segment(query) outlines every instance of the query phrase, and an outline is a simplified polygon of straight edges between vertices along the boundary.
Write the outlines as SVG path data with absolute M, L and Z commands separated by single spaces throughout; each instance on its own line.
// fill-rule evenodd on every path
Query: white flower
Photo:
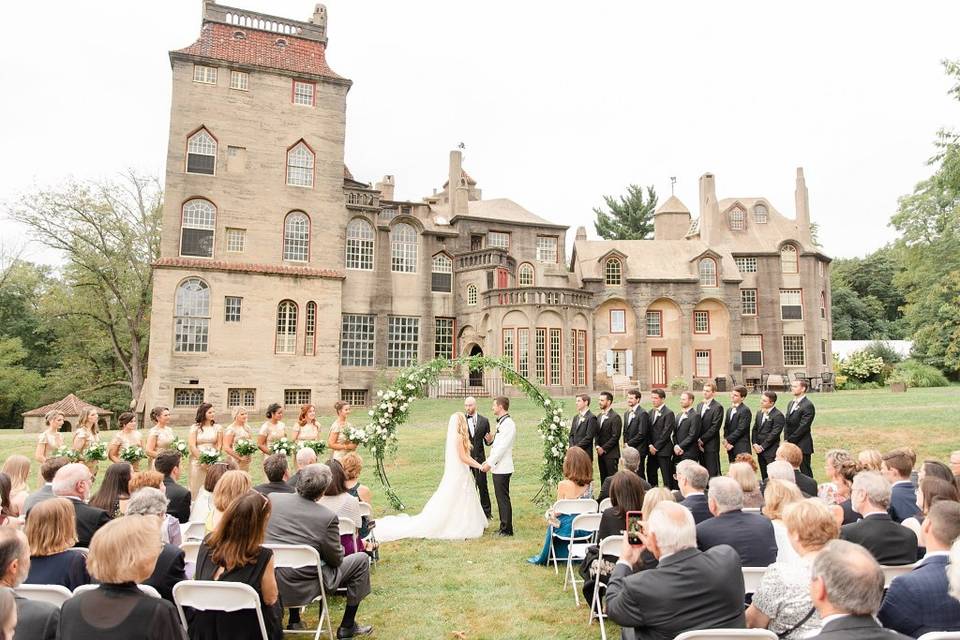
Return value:
M 370 410 L 369 412 L 368 410 L 368 415 L 372 417 L 375 413 L 374 410 Z
M 387 423 L 387 419 L 385 417 L 381 417 L 379 420 L 380 424 L 385 424 Z
M 415 388 L 416 387 L 412 384 L 408 384 L 407 383 L 406 388 L 410 390 L 414 390 Z
M 562 421 L 561 420 L 559 416 L 554 416 L 553 422 L 558 424 Z
M 406 411 L 409 405 L 406 403 L 405 403 L 401 405 L 400 410 L 402 411 Z
M 548 440 L 553 441 L 555 439 L 553 435 L 552 434 L 547 437 Z
M 372 447 L 371 449 L 371 453 L 375 455 L 377 453 L 377 449 L 376 447 Z
M 545 399 L 544 402 L 544 406 L 549 406 L 551 403 L 549 399 Z
M 377 392 L 377 396 L 378 398 L 383 396 L 384 395 L 382 390 L 378 390 Z
M 426 384 L 427 382 L 427 378 L 425 377 L 421 379 L 421 383 Z

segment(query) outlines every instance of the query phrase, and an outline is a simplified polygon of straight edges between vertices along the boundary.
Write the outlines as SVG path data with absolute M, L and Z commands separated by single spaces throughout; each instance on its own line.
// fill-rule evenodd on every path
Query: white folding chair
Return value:
M 162 597 L 161 596 L 154 587 L 146 584 L 137 584 L 138 587 L 141 592 L 151 597 L 159 599 Z M 81 585 L 75 588 L 72 595 L 78 595 L 85 592 L 97 589 L 101 585 L 97 584 L 88 584 L 84 585 Z
M 355 551 L 358 548 L 358 525 L 351 518 L 343 517 L 338 517 L 339 521 L 339 532 L 341 536 L 346 535 L 352 536 Z
M 583 513 L 575 516 L 572 522 L 570 537 L 556 536 L 560 539 L 565 539 L 569 541 L 564 586 L 565 591 L 568 581 L 572 584 L 576 607 L 579 606 L 578 584 L 583 581 L 577 579 L 573 564 L 575 560 L 579 562 L 585 558 L 587 550 L 596 540 L 596 535 L 600 525 L 602 514 L 598 513 Z
M 683 632 L 675 637 L 674 640 L 777 640 L 777 635 L 771 631 L 766 629 L 709 629 L 707 630 L 696 630 Z
M 745 594 L 750 594 L 755 593 L 758 589 L 762 579 L 767 570 L 767 567 L 742 567 Z
M 612 502 L 609 497 L 602 500 L 599 505 L 598 511 L 602 513 L 607 509 L 613 507 Z
M 757 507 L 745 507 L 741 509 L 745 513 L 755 513 L 760 514 L 761 512 L 761 508 Z
M 894 578 L 911 572 L 916 567 L 916 563 L 913 564 L 896 566 L 882 565 L 881 568 L 884 574 L 884 579 L 885 581 L 884 588 L 888 589 Z
M 559 500 L 555 502 L 551 510 L 558 516 L 562 514 L 571 515 L 590 513 L 597 513 L 598 509 L 598 505 L 596 501 L 592 499 L 568 499 L 566 500 Z M 550 545 L 547 562 L 548 564 L 552 561 L 555 569 L 555 573 L 559 573 L 557 560 L 553 542 L 556 535 L 551 524 L 549 529 L 550 533 Z
M 918 640 L 960 640 L 960 632 L 929 632 L 920 636 Z
M 50 603 L 59 607 L 73 595 L 66 587 L 59 585 L 22 584 L 14 589 L 16 594 L 27 599 L 32 600 Z
M 202 543 L 198 541 L 184 541 L 180 548 L 184 551 L 185 557 L 185 562 L 190 563 L 197 563 L 199 549 Z
M 199 611 L 218 611 L 231 612 L 250 609 L 255 611 L 262 639 L 269 640 L 260 606 L 260 599 L 256 591 L 249 585 L 236 582 L 228 582 L 188 580 L 177 583 L 173 588 L 174 601 L 177 606 L 183 628 L 187 630 L 188 626 L 183 607 L 191 607 Z
M 606 585 L 600 580 L 598 575 L 595 581 L 588 624 L 592 624 L 593 619 L 598 619 L 600 624 L 602 640 L 606 640 L 606 636 L 604 619 L 606 616 L 603 612 L 600 596 L 601 590 L 606 589 Z M 612 556 L 619 559 L 624 539 L 623 535 L 613 535 L 607 537 L 600 541 L 598 559 L 601 563 L 605 556 Z
M 369 522 L 373 521 L 373 517 L 372 506 L 366 502 L 360 501 L 360 509 L 361 517 L 366 517 Z M 370 529 L 366 539 L 373 545 L 376 545 L 375 529 Z M 374 549 L 371 554 L 372 563 L 376 565 L 378 561 L 378 550 Z
M 309 603 L 284 603 L 284 607 L 305 608 L 317 601 L 319 609 L 318 622 L 314 637 L 318 640 L 322 632 L 324 620 L 326 620 L 327 631 L 331 639 L 334 638 L 322 574 L 322 561 L 315 548 L 305 545 L 293 545 L 265 544 L 264 547 L 269 548 L 273 551 L 273 559 L 275 568 L 294 568 L 315 567 L 318 575 L 320 594 Z M 312 630 L 285 630 L 284 633 L 310 633 Z
M 203 540 L 206 534 L 206 526 L 204 522 L 190 522 L 188 523 L 181 524 L 181 538 L 183 542 L 194 540 Z

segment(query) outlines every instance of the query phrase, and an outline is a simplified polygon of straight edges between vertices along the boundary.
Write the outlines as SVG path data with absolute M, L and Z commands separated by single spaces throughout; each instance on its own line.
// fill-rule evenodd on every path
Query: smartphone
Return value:
M 643 528 L 642 513 L 639 511 L 628 511 L 626 514 L 626 532 L 628 544 L 632 546 L 641 546 L 643 543 L 641 536 Z

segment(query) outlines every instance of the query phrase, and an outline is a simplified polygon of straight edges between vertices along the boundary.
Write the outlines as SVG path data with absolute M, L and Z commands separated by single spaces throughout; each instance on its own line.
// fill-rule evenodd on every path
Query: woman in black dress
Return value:
M 77 543 L 76 519 L 74 507 L 67 498 L 55 497 L 40 502 L 30 510 L 30 516 L 26 524 L 25 531 L 30 548 L 31 560 L 28 574 L 25 580 L 26 584 L 38 584 L 61 585 L 72 591 L 77 587 L 91 582 L 86 565 L 86 558 L 82 552 L 72 547 Z
M 199 549 L 195 575 L 195 579 L 245 583 L 256 590 L 260 597 L 261 609 L 269 639 L 279 640 L 283 637 L 280 621 L 281 609 L 271 550 L 262 546 L 271 511 L 271 502 L 257 491 L 250 490 L 237 498 L 227 507 L 214 531 L 209 535 Z M 196 611 L 189 624 L 189 639 L 194 640 L 235 640 L 260 637 L 255 612 L 248 610 L 234 612 Z
M 108 467 L 99 490 L 90 498 L 89 505 L 105 510 L 111 518 L 120 517 L 125 511 L 126 503 L 129 499 L 129 484 L 132 474 L 132 466 L 126 461 L 112 464 Z

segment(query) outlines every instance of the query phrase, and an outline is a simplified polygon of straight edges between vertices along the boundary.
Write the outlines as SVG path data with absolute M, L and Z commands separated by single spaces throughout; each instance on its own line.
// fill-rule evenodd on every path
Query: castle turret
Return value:
M 468 206 L 469 188 L 462 167 L 462 152 L 457 149 L 450 151 L 449 173 L 447 187 L 451 217 L 457 215 L 465 215 L 468 211 Z
M 671 195 L 654 213 L 654 240 L 679 240 L 684 238 L 690 228 L 691 216 L 687 207 L 675 196 Z
M 385 175 L 381 181 L 377 182 L 373 187 L 377 190 L 381 192 L 381 200 L 388 200 L 386 201 L 394 200 L 395 192 L 395 179 L 393 175 Z
M 700 197 L 699 208 L 700 212 L 699 225 L 699 236 L 701 241 L 708 244 L 711 242 L 711 236 L 712 226 L 719 221 L 719 206 L 716 195 L 715 180 L 714 175 L 710 173 L 706 173 L 700 177 L 699 184 L 699 193 Z

